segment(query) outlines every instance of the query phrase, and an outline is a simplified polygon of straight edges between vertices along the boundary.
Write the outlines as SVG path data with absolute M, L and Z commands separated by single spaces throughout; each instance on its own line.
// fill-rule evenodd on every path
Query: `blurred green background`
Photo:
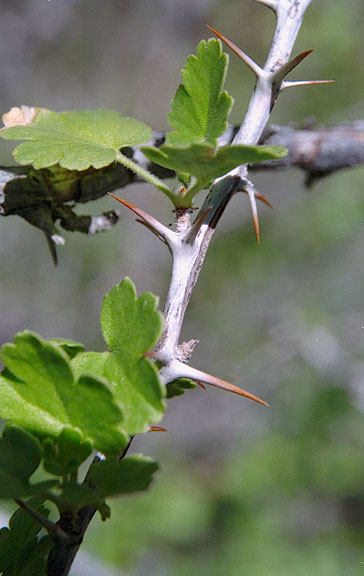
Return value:
M 104 524 L 96 517 L 87 534 L 84 547 L 128 576 L 241 576 L 364 576 L 364 219 L 363 168 L 356 168 L 320 181 L 309 192 L 303 186 L 303 175 L 296 171 L 255 175 L 253 180 L 275 209 L 261 208 L 261 246 L 256 245 L 247 199 L 241 196 L 233 199 L 217 230 L 186 317 L 183 339 L 200 338 L 192 364 L 264 397 L 271 404 L 268 409 L 217 390 L 194 390 L 170 402 L 164 423 L 169 434 L 151 434 L 136 440 L 133 449 L 156 457 L 162 469 L 150 494 L 113 502 L 111 520 Z M 210 23 L 263 64 L 274 26 L 274 14 L 254 1 L 244 0 L 0 0 L 0 111 L 23 104 L 62 110 L 81 108 L 112 108 L 145 121 L 155 129 L 167 129 L 167 113 L 187 54 L 194 51 L 199 39 L 210 37 L 203 24 Z M 102 350 L 98 316 L 103 294 L 127 274 L 135 281 L 139 293 L 149 289 L 160 296 L 162 307 L 169 282 L 170 260 L 168 252 L 124 211 L 114 231 L 91 238 L 66 232 L 66 246 L 59 249 L 59 265 L 55 270 L 42 234 L 16 217 L 2 218 L 0 229 L 0 340 L 4 343 L 25 326 L 47 337 L 62 336 L 82 341 L 91 349 Z M 364 84 L 363 54 L 364 4 L 358 0 L 344 2 L 312 1 L 294 52 L 311 48 L 315 50 L 291 78 L 336 79 L 336 85 L 293 89 L 280 97 L 271 121 L 300 124 L 309 117 L 322 124 L 364 118 L 363 88 Z M 255 82 L 251 75 L 233 55 L 226 87 L 235 98 L 232 120 L 240 123 Z M 122 192 L 125 197 L 168 223 L 174 221 L 167 201 L 158 192 L 140 184 Z M 115 207 L 109 198 L 84 207 L 83 212 L 99 213 Z M 1 142 L 0 164 L 11 164 L 10 144 Z

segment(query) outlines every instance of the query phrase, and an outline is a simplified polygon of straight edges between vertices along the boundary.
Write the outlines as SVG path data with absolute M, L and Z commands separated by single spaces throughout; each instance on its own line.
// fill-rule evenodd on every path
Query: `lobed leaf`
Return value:
M 153 475 L 158 469 L 158 464 L 151 458 L 138 454 L 120 460 L 112 458 L 93 463 L 88 473 L 88 477 L 89 485 L 66 484 L 63 488 L 61 498 L 66 502 L 69 507 L 80 507 L 91 504 L 98 506 L 102 512 L 102 510 L 105 498 L 147 490 L 153 479 Z
M 49 551 L 53 544 L 52 540 L 46 536 L 39 540 L 37 537 L 42 528 L 39 522 L 32 517 L 23 508 L 18 508 L 11 517 L 9 523 L 9 528 L 4 527 L 0 531 L 0 573 L 4 576 L 17 576 L 34 575 L 41 576 L 46 574 L 46 558 Z M 45 517 L 49 517 L 49 511 L 43 505 L 44 499 L 37 497 L 33 497 L 27 502 L 32 508 Z
M 97 492 L 104 497 L 121 495 L 146 490 L 149 486 L 153 478 L 154 473 L 158 470 L 158 465 L 152 458 L 144 456 L 140 454 L 136 454 L 125 458 L 121 460 L 113 459 L 101 460 L 93 465 L 90 470 L 89 477 L 90 481 L 95 487 Z
M 193 55 L 188 56 L 185 66 L 181 73 L 183 82 L 179 87 L 172 102 L 172 110 L 169 115 L 169 124 L 175 130 L 167 135 L 166 141 L 167 145 L 186 145 L 196 142 L 208 142 L 215 146 L 216 140 L 227 128 L 227 119 L 234 101 L 223 89 L 228 63 L 228 56 L 223 53 L 220 41 L 216 39 L 211 39 L 207 41 L 202 40 L 197 47 L 197 56 Z
M 124 355 L 130 355 L 135 359 L 152 348 L 158 342 L 163 326 L 163 318 L 161 313 L 157 310 L 158 298 L 149 292 L 143 293 L 138 299 L 136 293 L 135 286 L 129 278 L 124 278 L 120 284 L 114 287 L 104 298 L 101 311 L 101 328 L 106 342 L 110 349 L 123 351 Z
M 51 474 L 63 476 L 77 470 L 81 463 L 85 461 L 91 453 L 93 449 L 92 443 L 88 440 L 84 439 L 80 431 L 69 427 L 65 427 L 56 439 L 51 438 L 47 438 L 42 442 L 43 458 L 43 465 L 45 470 Z
M 69 357 L 71 359 L 79 353 L 84 351 L 84 345 L 78 342 L 69 339 L 53 338 L 55 339 L 50 339 L 47 341 L 55 344 L 63 349 Z
M 39 169 L 58 164 L 62 167 L 71 170 L 85 170 L 91 166 L 98 169 L 108 165 L 116 160 L 116 156 L 120 148 L 139 144 L 150 140 L 152 133 L 150 128 L 143 123 L 135 119 L 121 116 L 117 112 L 108 110 L 86 110 L 62 112 L 58 113 L 38 107 L 30 119 L 20 119 L 18 124 L 11 123 L 0 130 L 0 137 L 9 140 L 24 140 L 28 141 L 18 145 L 13 152 L 15 159 L 21 164 L 33 164 L 34 168 Z
M 13 426 L 9 426 L 4 429 L 2 437 L 0 439 L 0 498 L 19 498 L 27 495 L 36 494 L 52 487 L 58 483 L 57 481 L 47 481 L 32 485 L 29 482 L 29 478 L 39 466 L 41 459 L 41 452 L 39 442 L 33 436 L 23 429 Z
M 107 379 L 113 383 L 116 398 L 121 402 L 125 410 L 123 426 L 130 435 L 146 432 L 150 424 L 159 422 L 163 415 L 165 408 L 163 399 L 164 392 L 158 378 L 157 369 L 143 354 L 154 346 L 160 337 L 162 329 L 162 316 L 157 309 L 157 298 L 150 293 L 144 293 L 137 299 L 134 285 L 129 278 L 125 278 L 120 284 L 116 286 L 104 298 L 101 314 L 101 326 L 105 340 L 111 351 L 104 353 L 87 352 L 76 356 L 72 363 L 77 374 L 87 373 L 94 374 Z
M 199 189 L 203 188 L 214 179 L 224 175 L 237 166 L 247 163 L 253 163 L 280 158 L 286 155 L 287 152 L 285 148 L 278 146 L 230 145 L 215 149 L 212 144 L 206 143 L 196 143 L 186 146 L 173 146 L 165 144 L 158 148 L 145 146 L 141 148 L 144 155 L 153 162 L 178 173 L 183 172 L 193 175 L 197 180 Z
M 91 441 L 94 448 L 106 453 L 118 454 L 128 441 L 125 433 L 121 428 L 122 414 L 120 406 L 106 382 L 91 376 L 84 375 L 76 379 L 67 355 L 56 344 L 43 340 L 37 334 L 26 331 L 14 337 L 14 344 L 7 344 L 3 347 L 1 356 L 6 369 L 0 379 L 0 416 L 14 424 L 21 426 L 41 437 L 56 438 L 66 426 L 80 431 L 84 440 Z

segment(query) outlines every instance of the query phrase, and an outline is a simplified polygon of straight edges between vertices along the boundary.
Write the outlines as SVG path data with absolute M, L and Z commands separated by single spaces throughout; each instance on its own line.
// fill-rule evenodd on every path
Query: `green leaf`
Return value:
M 118 285 L 113 287 L 109 294 L 104 297 L 101 313 L 101 327 L 106 342 L 110 349 L 122 351 L 124 355 L 131 356 L 134 361 L 141 355 L 151 349 L 158 341 L 162 332 L 163 320 L 161 313 L 157 310 L 158 298 L 148 291 L 137 298 L 135 287 L 130 278 L 126 278 Z
M 73 358 L 78 354 L 84 351 L 84 345 L 75 341 L 67 339 L 56 338 L 54 339 L 48 339 L 47 341 L 55 344 L 63 349 L 71 360 Z
M 185 145 L 201 141 L 208 142 L 215 146 L 216 140 L 227 128 L 227 119 L 233 103 L 233 99 L 223 89 L 228 63 L 228 56 L 223 53 L 220 41 L 215 39 L 211 39 L 207 41 L 202 40 L 197 47 L 197 56 L 193 55 L 188 56 L 185 67 L 182 71 L 183 84 L 179 86 L 172 102 L 172 110 L 169 115 L 169 122 L 174 131 L 167 135 L 166 144 L 171 145 Z
M 123 352 L 115 351 L 109 357 L 105 365 L 105 377 L 115 384 L 115 391 L 116 395 L 123 404 L 125 411 L 125 419 L 123 424 L 129 435 L 133 435 L 147 432 L 150 424 L 154 424 L 159 422 L 163 416 L 165 409 L 163 398 L 164 392 L 158 378 L 158 373 L 156 367 L 146 358 L 140 357 L 134 364 Z
M 131 493 L 148 489 L 154 474 L 158 469 L 158 465 L 152 458 L 146 457 L 140 454 L 136 454 L 125 458 L 121 460 L 111 459 L 101 460 L 92 465 L 89 474 L 89 480 L 94 485 L 97 492 L 103 497 L 114 496 Z
M 47 567 L 48 555 L 54 544 L 53 540 L 48 536 L 44 536 L 35 542 L 30 542 L 19 551 L 19 555 L 15 565 L 14 576 L 47 576 Z
M 196 382 L 193 381 L 186 378 L 181 378 L 169 383 L 166 387 L 167 391 L 167 398 L 169 399 L 173 397 L 183 395 L 185 390 L 192 389 L 196 388 Z
M 38 440 L 26 431 L 20 428 L 13 426 L 9 426 L 4 429 L 2 437 L 0 440 L 0 498 L 18 498 L 40 492 L 44 491 L 57 484 L 57 481 L 45 482 L 32 485 L 29 484 L 29 478 L 39 466 L 41 459 L 41 452 Z
M 282 158 L 287 152 L 285 148 L 278 146 L 264 146 L 230 145 L 224 146 L 216 150 L 213 145 L 206 143 L 197 143 L 187 146 L 170 146 L 165 144 L 158 148 L 144 146 L 141 149 L 144 155 L 153 162 L 174 171 L 188 173 L 194 176 L 197 180 L 199 190 L 203 188 L 214 179 L 222 176 L 238 166 L 247 163 L 254 163 L 269 160 Z
M 67 484 L 63 486 L 61 498 L 71 508 L 75 506 L 80 507 L 92 504 L 102 508 L 105 498 L 147 490 L 151 484 L 154 474 L 158 469 L 158 464 L 151 458 L 138 454 L 119 460 L 112 458 L 93 463 L 88 473 L 88 478 L 89 486 L 74 484 Z
M 98 169 L 108 165 L 116 160 L 116 156 L 120 148 L 140 144 L 149 140 L 152 134 L 151 129 L 143 123 L 133 118 L 121 117 L 117 112 L 106 110 L 86 110 L 62 112 L 58 113 L 40 108 L 35 110 L 33 117 L 19 124 L 3 128 L 0 132 L 2 138 L 10 140 L 28 140 L 15 148 L 13 155 L 20 164 L 33 164 L 34 168 L 39 169 L 51 166 L 58 163 L 62 167 L 71 170 L 84 170 L 92 166 Z
M 85 506 L 89 505 L 93 505 L 99 510 L 103 520 L 106 520 L 110 515 L 110 510 L 107 506 L 103 497 L 92 487 L 86 484 L 70 483 L 66 483 L 62 485 L 61 490 L 57 496 L 57 505 L 60 511 L 65 510 L 71 511 L 75 514 L 79 510 Z
M 79 354 L 73 361 L 73 366 L 77 374 L 88 373 L 104 377 L 114 384 L 114 390 L 116 397 L 124 406 L 125 414 L 123 426 L 130 436 L 148 431 L 149 424 L 159 422 L 163 415 L 165 408 L 163 399 L 164 391 L 159 381 L 156 367 L 143 354 L 152 348 L 159 340 L 162 329 L 162 316 L 157 309 L 157 298 L 150 293 L 144 293 L 137 299 L 134 285 L 129 278 L 125 278 L 120 284 L 116 286 L 104 298 L 101 314 L 101 325 L 105 340 L 112 352 L 104 353 L 89 353 Z
M 45 575 L 46 558 L 50 549 L 53 545 L 52 541 L 48 536 L 44 537 L 39 540 L 37 536 L 42 528 L 40 524 L 22 508 L 18 508 L 9 520 L 9 528 L 2 528 L 0 531 L 0 573 L 4 576 L 26 576 L 41 576 Z M 33 497 L 27 502 L 32 508 L 45 517 L 49 517 L 49 510 L 45 508 L 43 504 L 44 500 L 38 497 Z
M 84 439 L 79 431 L 75 429 L 65 427 L 56 439 L 47 438 L 42 442 L 43 456 L 43 466 L 49 473 L 62 476 L 77 470 L 80 465 L 91 453 L 93 449 L 93 444 L 89 441 Z
M 91 374 L 96 375 L 102 378 L 104 377 L 104 369 L 105 363 L 110 354 L 109 352 L 100 353 L 96 352 L 86 352 L 80 354 L 72 360 L 72 366 L 77 377 L 83 374 Z
M 115 392 L 117 397 L 122 403 L 125 409 L 125 420 L 124 424 L 129 434 L 134 434 L 147 431 L 149 424 L 159 422 L 164 412 L 163 391 L 159 381 L 156 367 L 146 358 L 141 356 L 156 344 L 161 336 L 163 321 L 161 313 L 157 310 L 158 300 L 153 294 L 147 292 L 137 298 L 135 287 L 129 278 L 125 278 L 119 285 L 114 287 L 104 298 L 101 313 L 101 326 L 105 340 L 112 351 L 105 363 L 105 375 L 108 379 L 116 384 Z
M 13 423 L 20 425 L 43 438 L 47 437 L 56 438 L 62 431 L 65 426 L 77 429 L 82 433 L 83 439 L 93 442 L 93 447 L 107 454 L 117 454 L 126 444 L 128 440 L 121 428 L 122 411 L 111 389 L 106 383 L 94 377 L 86 375 L 81 376 L 76 380 L 67 355 L 56 345 L 42 339 L 34 333 L 26 331 L 15 337 L 14 344 L 8 344 L 3 347 L 1 356 L 4 364 L 7 369 L 0 378 L 0 416 Z

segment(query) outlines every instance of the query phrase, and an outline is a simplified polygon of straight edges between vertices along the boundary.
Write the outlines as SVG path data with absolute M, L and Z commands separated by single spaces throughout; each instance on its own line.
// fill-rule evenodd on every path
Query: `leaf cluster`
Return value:
M 36 515 L 48 516 L 42 502 L 49 499 L 62 512 L 76 513 L 84 506 L 95 506 L 104 520 L 109 514 L 106 498 L 148 489 L 158 465 L 151 459 L 140 455 L 121 458 L 133 436 L 146 432 L 163 417 L 166 397 L 178 395 L 195 384 L 188 380 L 175 381 L 166 392 L 159 381 L 157 367 L 144 355 L 160 340 L 163 317 L 157 309 L 157 298 L 148 292 L 137 297 L 134 285 L 127 277 L 104 297 L 101 313 L 101 327 L 107 350 L 103 352 L 86 352 L 81 344 L 61 339 L 45 340 L 33 332 L 25 331 L 16 335 L 12 344 L 6 344 L 0 353 L 4 368 L 0 376 L 0 415 L 7 423 L 0 441 L 0 498 L 31 498 L 28 504 Z M 218 146 L 218 139 L 226 129 L 233 101 L 223 88 L 229 59 L 223 54 L 220 40 L 200 41 L 196 55 L 189 56 L 182 72 L 182 81 L 173 100 L 169 120 L 172 130 L 160 148 L 145 146 L 140 149 L 150 161 L 177 174 L 179 182 L 175 190 L 168 188 L 159 179 L 132 160 L 125 149 L 148 142 L 152 134 L 151 129 L 143 123 L 107 110 L 55 112 L 41 108 L 16 107 L 3 117 L 5 126 L 0 131 L 2 139 L 23 141 L 14 150 L 15 159 L 22 165 L 32 164 L 38 187 L 37 171 L 48 169 L 52 172 L 98 170 L 118 162 L 164 192 L 177 208 L 191 208 L 196 193 L 210 186 L 212 182 L 242 164 L 278 158 L 286 153 L 282 148 L 263 146 Z M 39 537 L 39 523 L 20 524 L 24 511 L 18 511 L 10 521 L 10 530 L 4 529 L 0 534 L 0 570 L 5 575 L 43 574 L 50 543 L 48 537 Z M 59 217 L 74 230 L 82 225 L 63 203 L 70 201 L 68 197 L 57 202 L 57 212 L 40 209 L 44 203 L 36 202 L 37 210 L 28 220 L 43 229 L 49 242 L 56 231 L 53 223 Z M 81 478 L 82 466 L 95 450 L 103 455 L 94 458 L 85 479 Z M 44 197 L 49 206 L 48 190 L 45 184 Z
M 0 498 L 21 498 L 37 495 L 54 502 L 60 510 L 77 510 L 88 503 L 98 507 L 104 518 L 109 514 L 104 498 L 147 489 L 158 465 L 151 459 L 140 455 L 118 460 L 133 435 L 148 431 L 150 425 L 159 422 L 164 412 L 164 391 L 159 381 L 157 370 L 144 355 L 159 339 L 162 327 L 162 317 L 157 308 L 157 299 L 150 293 L 142 294 L 138 299 L 133 284 L 127 277 L 104 298 L 101 315 L 101 327 L 110 351 L 102 353 L 85 352 L 82 344 L 62 339 L 45 340 L 33 332 L 25 331 L 15 336 L 14 343 L 2 346 L 1 357 L 4 367 L 0 377 L 0 417 L 7 421 L 0 443 Z M 81 466 L 95 449 L 105 457 L 93 463 L 88 473 L 86 484 L 79 479 Z M 35 472 L 42 477 L 40 481 L 32 481 Z
M 15 148 L 13 154 L 16 160 L 21 164 L 33 164 L 34 168 L 41 169 L 57 164 L 70 170 L 85 170 L 91 166 L 98 169 L 107 166 L 116 160 L 116 155 L 120 148 L 139 144 L 145 142 L 151 138 L 151 129 L 143 123 L 133 118 L 121 117 L 117 112 L 108 110 L 88 110 L 70 111 L 57 113 L 43 108 L 36 108 L 30 122 L 22 119 L 20 124 L 6 126 L 1 131 L 1 137 L 10 140 L 27 140 Z
M 62 168 L 81 171 L 90 168 L 100 169 L 117 161 L 164 192 L 177 208 L 191 208 L 195 195 L 201 190 L 209 187 L 214 180 L 228 173 L 239 165 L 280 158 L 286 154 L 286 150 L 277 146 L 261 146 L 229 145 L 218 148 L 218 139 L 226 129 L 233 102 L 232 97 L 223 89 L 228 65 L 228 56 L 223 53 L 220 39 L 201 40 L 197 47 L 197 54 L 189 56 L 181 73 L 183 82 L 177 89 L 169 116 L 169 121 L 172 131 L 167 135 L 165 143 L 161 147 L 141 146 L 142 152 L 151 162 L 176 173 L 179 181 L 174 191 L 127 156 L 123 150 L 128 147 L 144 144 L 151 139 L 151 129 L 136 119 L 121 116 L 116 112 L 105 110 L 83 110 L 57 113 L 46 109 L 24 107 L 11 109 L 3 118 L 5 125 L 0 131 L 0 137 L 10 140 L 26 140 L 15 148 L 13 154 L 20 164 L 31 164 L 39 170 L 59 164 Z
M 4 576 L 45 576 L 46 572 L 46 558 L 53 544 L 50 538 L 44 535 L 40 535 L 41 529 L 41 524 L 20 507 L 15 512 L 10 519 L 9 524 L 9 528 L 5 527 L 0 530 L 0 572 Z M 49 517 L 49 511 L 44 505 L 44 500 L 36 495 L 27 502 L 34 510 L 45 518 Z
M 180 183 L 176 191 L 174 202 L 177 207 L 191 207 L 194 196 L 201 190 L 210 186 L 213 180 L 224 175 L 240 165 L 279 158 L 285 155 L 286 151 L 282 147 L 264 146 L 229 145 L 218 148 L 218 139 L 228 127 L 228 119 L 234 100 L 223 88 L 228 66 L 228 56 L 223 53 L 220 41 L 215 39 L 202 40 L 197 47 L 197 55 L 190 55 L 181 74 L 183 82 L 178 88 L 172 103 L 172 110 L 169 115 L 169 123 L 174 130 L 167 135 L 165 142 L 159 149 L 144 145 L 141 149 L 145 156 L 154 163 L 176 172 Z

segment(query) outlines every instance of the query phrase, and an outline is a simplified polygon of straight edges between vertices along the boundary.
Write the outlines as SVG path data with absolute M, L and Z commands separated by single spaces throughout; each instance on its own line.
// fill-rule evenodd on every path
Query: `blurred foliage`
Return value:
M 94 524 L 87 535 L 86 544 L 126 571 L 132 565 L 137 566 L 133 574 L 144 574 L 143 567 L 148 566 L 148 574 L 182 576 L 204 574 L 233 576 L 266 574 L 270 576 L 298 576 L 306 574 L 361 576 L 363 570 L 364 506 L 364 436 L 357 433 L 362 427 L 362 414 L 351 405 L 348 395 L 341 389 L 319 381 L 309 372 L 303 381 L 284 383 L 276 399 L 281 405 L 274 409 L 273 420 L 275 424 L 268 433 L 260 435 L 247 445 L 233 447 L 227 455 L 206 468 L 197 461 L 175 460 L 172 465 L 168 455 L 160 478 L 151 495 L 116 504 L 110 523 L 101 527 Z M 296 408 L 292 408 L 292 395 L 296 400 Z M 103 542 L 100 549 L 101 533 Z
M 364 171 L 360 170 L 331 178 L 330 187 L 321 182 L 316 191 L 292 196 L 289 200 L 278 194 L 275 201 L 276 214 L 263 217 L 264 240 L 260 248 L 256 246 L 251 227 L 232 227 L 215 238 L 190 314 L 195 326 L 204 325 L 208 362 L 220 373 L 243 370 L 245 382 L 257 382 L 271 405 L 265 416 L 257 413 L 259 431 L 255 434 L 249 426 L 239 422 L 245 413 L 242 404 L 227 404 L 227 409 L 209 422 L 211 442 L 199 439 L 199 425 L 185 415 L 185 422 L 196 434 L 175 453 L 176 433 L 171 419 L 171 435 L 166 453 L 160 448 L 161 473 L 150 495 L 116 504 L 109 525 L 92 524 L 85 545 L 130 574 L 181 576 L 205 574 L 235 576 L 300 576 L 306 574 L 362 576 L 364 560 L 364 430 L 362 386 L 363 382 L 363 316 L 360 312 L 364 282 L 364 270 L 360 264 L 363 244 L 364 198 L 358 183 Z M 240 440 L 231 441 L 233 430 L 240 427 Z M 202 402 L 199 407 L 201 421 L 206 418 L 205 407 Z M 195 400 L 193 391 L 188 393 L 192 404 Z M 225 399 L 215 396 L 216 404 Z M 281 176 L 293 185 L 294 181 Z
M 169 434 L 150 434 L 136 447 L 160 460 L 161 470 L 150 494 L 113 503 L 112 518 L 105 524 L 95 520 L 86 536 L 85 546 L 133 576 L 193 576 L 203 574 L 234 576 L 304 576 L 362 576 L 364 572 L 364 472 L 363 468 L 364 304 L 363 230 L 364 224 L 363 169 L 355 169 L 319 181 L 309 193 L 303 189 L 302 175 L 294 172 L 253 176 L 258 189 L 273 202 L 274 210 L 261 209 L 261 246 L 256 245 L 246 197 L 235 197 L 215 235 L 187 315 L 183 337 L 200 339 L 193 363 L 238 385 L 248 386 L 272 404 L 268 410 L 214 391 L 192 390 L 169 402 L 165 424 Z M 262 63 L 271 37 L 274 14 L 251 0 L 179 0 L 175 2 L 130 0 L 120 3 L 75 0 L 71 2 L 3 0 L 0 39 L 3 71 L 2 110 L 24 103 L 60 109 L 103 107 L 117 109 L 163 130 L 184 60 L 204 34 L 204 22 L 210 23 Z M 48 336 L 63 335 L 103 349 L 97 321 L 103 293 L 127 274 L 136 282 L 138 292 L 149 290 L 164 297 L 169 277 L 169 260 L 165 250 L 123 212 L 115 231 L 89 239 L 68 234 L 56 272 L 38 232 L 11 218 L 1 219 L 1 340 L 9 341 L 15 332 L 26 327 Z M 364 117 L 362 52 L 363 4 L 357 0 L 347 3 L 322 0 L 309 8 L 294 53 L 313 47 L 314 51 L 291 78 L 336 79 L 336 85 L 287 90 L 278 101 L 272 121 L 302 123 L 307 116 L 315 116 L 318 122 L 334 122 Z M 235 98 L 233 120 L 239 123 L 254 85 L 252 74 L 231 54 L 227 88 Z M 131 186 L 127 198 L 167 223 L 173 221 L 166 202 L 146 187 Z M 115 208 L 108 198 L 95 203 L 95 213 Z

